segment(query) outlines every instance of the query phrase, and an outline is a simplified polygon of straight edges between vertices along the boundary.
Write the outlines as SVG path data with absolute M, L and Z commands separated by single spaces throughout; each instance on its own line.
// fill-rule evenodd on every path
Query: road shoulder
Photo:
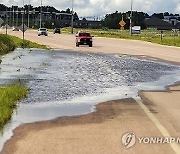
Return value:
M 151 137 L 154 136 L 163 137 L 161 133 L 158 129 L 154 124 L 144 112 L 134 99 L 129 98 L 121 100 L 107 102 L 96 105 L 96 112 L 90 113 L 85 115 L 70 117 L 61 117 L 54 120 L 29 124 L 25 124 L 17 128 L 14 132 L 14 136 L 8 141 L 6 143 L 3 149 L 2 154 L 23 153 L 33 153 L 35 152 L 39 154 L 46 152 L 47 153 L 113 153 L 157 153 L 157 151 L 163 154 L 168 152 L 169 153 L 174 153 L 170 146 L 166 144 L 155 145 L 149 144 L 137 144 L 130 149 L 125 149 L 121 142 L 122 135 L 127 132 L 134 132 L 138 136 L 147 136 Z

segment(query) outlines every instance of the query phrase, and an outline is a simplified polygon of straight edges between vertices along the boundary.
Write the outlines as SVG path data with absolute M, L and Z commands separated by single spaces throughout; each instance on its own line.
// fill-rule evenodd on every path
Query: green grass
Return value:
M 33 42 L 26 40 L 24 40 L 24 48 L 37 48 L 49 50 L 49 48 L 47 46 L 43 45 Z M 11 38 L 14 42 L 16 46 L 17 47 L 22 48 L 23 46 L 23 40 L 21 38 L 14 36 L 10 36 Z
M 0 34 L 0 55 L 6 54 L 11 51 L 13 51 L 16 47 L 16 46 L 13 40 L 10 36 L 2 34 Z
M 154 43 L 171 46 L 175 46 L 180 47 L 180 33 L 173 33 L 170 31 L 164 31 L 162 42 L 160 36 L 160 31 L 156 30 L 155 31 L 149 30 L 142 30 L 142 33 L 139 35 L 129 35 L 129 31 L 127 30 L 122 31 L 118 30 L 115 30 L 111 29 L 107 31 L 105 31 L 101 29 L 82 29 L 74 28 L 74 31 L 75 33 L 79 31 L 79 30 L 83 30 L 89 32 L 93 35 L 97 37 L 101 37 L 114 38 L 123 39 L 140 40 Z M 63 33 L 71 33 L 71 28 L 62 28 L 61 31 Z
M 12 51 L 16 48 L 22 48 L 24 45 L 24 48 L 36 48 L 47 49 L 45 50 L 50 49 L 47 46 L 43 45 L 33 42 L 26 40 L 25 39 L 23 44 L 23 40 L 17 37 L 4 34 L 0 34 L 0 55 L 3 55 L 8 53 Z
M 6 87 L 1 87 L 0 90 L 0 127 L 4 127 L 2 126 L 11 118 L 13 111 L 16 107 L 18 101 L 21 99 L 26 97 L 28 90 L 26 87 L 18 85 L 10 85 Z

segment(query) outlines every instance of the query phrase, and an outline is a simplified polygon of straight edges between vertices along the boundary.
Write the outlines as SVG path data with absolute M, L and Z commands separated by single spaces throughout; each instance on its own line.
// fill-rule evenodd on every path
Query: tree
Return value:
M 74 21 L 79 20 L 78 14 L 75 12 L 74 15 Z
M 155 13 L 151 16 L 154 17 L 156 17 L 160 19 L 164 19 L 164 14 L 162 13 Z
M 6 11 L 7 7 L 8 6 L 3 5 L 5 4 L 0 4 L 0 11 Z
M 166 12 L 165 11 L 164 16 L 169 16 L 169 14 L 170 13 Z
M 104 20 L 102 20 L 102 25 L 103 27 L 107 27 L 111 29 L 118 29 L 120 28 L 119 23 L 120 19 L 121 21 L 123 16 L 123 20 L 126 22 L 125 29 L 129 29 L 130 23 L 129 16 L 130 18 L 131 11 L 129 11 L 125 13 L 122 13 L 117 11 L 111 14 L 108 14 L 106 15 Z M 137 25 L 142 27 L 143 30 L 145 27 L 145 22 L 144 24 L 145 17 L 146 19 L 149 15 L 146 13 L 134 11 L 133 13 L 132 20 L 135 26 L 136 25 Z
M 122 14 L 117 11 L 115 13 L 109 14 L 106 15 L 104 20 L 102 21 L 102 25 L 105 27 L 107 27 L 111 29 L 118 29 L 119 27 L 119 22 L 122 18 Z
M 32 10 L 33 10 L 33 6 L 31 5 L 24 5 L 24 7 L 25 11 Z
M 67 9 L 66 10 L 65 12 L 71 14 L 71 10 L 69 8 Z

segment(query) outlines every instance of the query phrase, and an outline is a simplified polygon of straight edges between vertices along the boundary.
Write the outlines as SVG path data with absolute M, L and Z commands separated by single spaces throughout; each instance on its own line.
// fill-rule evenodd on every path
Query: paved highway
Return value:
M 107 53 L 126 54 L 142 56 L 144 57 L 142 58 L 147 58 L 153 60 L 160 60 L 169 61 L 177 63 L 180 63 L 180 48 L 178 47 L 170 47 L 156 44 L 148 42 L 136 40 L 130 40 L 118 39 L 106 38 L 94 37 L 94 47 L 92 48 L 87 47 L 89 46 L 80 46 L 78 49 L 75 45 L 75 35 L 67 34 L 55 34 L 49 33 L 49 37 L 42 36 L 38 37 L 37 35 L 37 31 L 33 30 L 27 30 L 25 34 L 25 38 L 32 41 L 42 44 L 46 45 L 53 49 L 63 49 L 84 51 L 95 52 Z M 11 30 L 9 30 L 8 33 L 15 36 L 22 37 L 22 33 L 20 32 L 14 32 Z M 1 29 L 0 32 L 3 32 L 6 31 Z

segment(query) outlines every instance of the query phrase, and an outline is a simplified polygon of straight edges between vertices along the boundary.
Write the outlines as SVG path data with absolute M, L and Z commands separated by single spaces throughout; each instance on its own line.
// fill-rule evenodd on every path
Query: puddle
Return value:
M 67 51 L 53 51 L 35 50 L 17 49 L 17 50 L 3 57 L 2 60 L 0 72 L 0 86 L 16 82 L 27 85 L 30 89 L 30 91 L 27 98 L 21 101 L 10 122 L 6 125 L 2 131 L 0 139 L 0 150 L 2 149 L 4 142 L 8 140 L 12 135 L 12 130 L 23 123 L 28 123 L 38 121 L 54 119 L 54 118 L 62 116 L 68 116 L 84 114 L 94 111 L 94 105 L 100 102 L 104 102 L 109 100 L 113 100 L 131 97 L 138 99 L 137 92 L 140 90 L 160 90 L 164 89 L 164 86 L 172 84 L 177 81 L 180 81 L 180 67 L 164 63 L 153 62 L 145 60 L 141 60 L 130 57 L 119 57 L 115 55 L 102 54 L 86 53 Z

